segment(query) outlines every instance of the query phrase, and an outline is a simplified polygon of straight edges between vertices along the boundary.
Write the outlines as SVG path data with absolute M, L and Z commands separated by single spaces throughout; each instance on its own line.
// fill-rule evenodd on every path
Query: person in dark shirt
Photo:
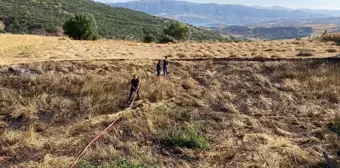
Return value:
M 168 71 L 169 69 L 168 70 L 169 62 L 166 56 L 163 63 L 163 67 L 164 75 L 168 75 L 169 73 Z
M 139 89 L 140 83 L 138 78 L 137 75 L 134 75 L 134 78 L 131 80 L 130 84 L 131 82 L 130 96 L 129 94 L 128 102 L 132 101 L 131 100 L 131 98 L 134 92 L 136 92 L 136 93 L 138 97 L 139 98 L 140 98 Z
M 161 60 L 159 60 L 157 64 L 157 76 L 160 76 L 161 74 Z

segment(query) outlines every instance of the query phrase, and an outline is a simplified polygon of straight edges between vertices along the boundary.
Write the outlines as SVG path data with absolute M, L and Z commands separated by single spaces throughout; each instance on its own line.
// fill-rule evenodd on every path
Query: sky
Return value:
M 209 3 L 230 4 L 238 4 L 250 6 L 257 5 L 265 6 L 267 7 L 276 5 L 295 9 L 300 8 L 321 9 L 329 9 L 336 10 L 334 9 L 340 10 L 340 0 L 184 0 L 187 1 L 199 3 Z M 94 0 L 96 1 L 108 3 L 122 2 L 126 2 L 130 0 Z

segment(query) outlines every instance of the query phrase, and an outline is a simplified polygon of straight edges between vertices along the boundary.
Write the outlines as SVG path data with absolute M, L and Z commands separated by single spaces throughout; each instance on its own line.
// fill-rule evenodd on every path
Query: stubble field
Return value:
M 118 41 L 107 41 L 87 42 L 45 37 L 2 35 L 0 39 L 7 38 L 7 44 L 1 45 L 0 94 L 0 167 L 68 167 L 79 152 L 99 133 L 115 119 L 122 117 L 102 138 L 95 142 L 79 163 L 78 167 L 224 167 L 326 167 L 322 152 L 326 151 L 334 162 L 339 160 L 340 139 L 334 128 L 336 119 L 340 114 L 340 64 L 336 61 L 328 61 L 324 59 L 299 61 L 245 61 L 215 60 L 171 60 L 175 58 L 190 58 L 199 53 L 211 53 L 210 57 L 247 57 L 240 53 L 251 53 L 252 48 L 271 57 L 272 53 L 280 53 L 283 58 L 296 57 L 299 44 L 295 41 L 283 41 L 258 43 L 190 44 L 147 44 Z M 133 74 L 138 74 L 141 80 L 141 91 L 143 98 L 132 108 L 126 108 L 125 103 L 129 90 L 128 83 Z M 311 45 L 316 58 L 337 55 L 324 50 L 331 48 L 338 50 L 338 46 L 319 42 L 297 41 Z M 159 59 L 166 55 L 172 55 L 170 62 L 170 76 L 155 77 L 155 59 Z M 8 72 L 8 66 L 40 71 L 38 74 L 26 73 L 19 75 Z M 182 57 L 177 54 L 185 52 L 189 56 Z M 236 56 L 221 53 L 228 53 L 234 51 Z M 262 53 L 253 55 L 263 57 Z M 270 48 L 275 50 L 263 51 Z

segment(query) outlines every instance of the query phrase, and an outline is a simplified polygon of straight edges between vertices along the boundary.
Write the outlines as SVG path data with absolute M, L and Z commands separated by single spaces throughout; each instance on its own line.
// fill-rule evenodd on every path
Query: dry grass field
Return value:
M 168 44 L 150 44 L 127 41 L 99 40 L 101 41 L 74 41 L 67 38 L 49 37 L 25 35 L 14 35 L 0 34 L 0 65 L 11 64 L 36 62 L 41 61 L 74 60 L 113 59 L 160 59 L 165 56 L 169 56 L 173 58 L 227 58 L 232 57 L 247 58 L 252 57 L 275 58 L 295 58 L 300 51 L 308 51 L 314 57 L 326 57 L 333 56 L 340 52 L 340 46 L 334 45 L 332 42 L 326 43 L 315 41 L 303 41 L 289 40 L 279 41 L 257 42 L 235 43 L 190 43 Z
M 86 168 L 99 167 L 181 167 L 282 168 L 327 167 L 321 152 L 326 151 L 334 162 L 340 159 L 340 136 L 329 129 L 340 114 L 340 63 L 321 60 L 294 62 L 288 61 L 255 62 L 245 61 L 238 62 L 223 60 L 189 61 L 170 61 L 170 76 L 155 77 L 155 61 L 151 58 L 159 58 L 171 54 L 173 58 L 181 57 L 178 53 L 186 53 L 189 59 L 199 53 L 210 53 L 209 57 L 234 57 L 229 52 L 233 51 L 236 57 L 261 56 L 265 52 L 270 58 L 273 53 L 280 53 L 279 57 L 296 57 L 299 49 L 313 49 L 316 57 L 324 57 L 336 54 L 324 50 L 331 48 L 338 50 L 338 46 L 323 43 L 300 41 L 282 41 L 258 43 L 194 44 L 146 44 L 131 42 L 105 41 L 87 42 L 64 39 L 30 36 L 0 35 L 1 62 L 0 73 L 0 167 L 20 168 L 32 167 L 57 168 L 68 167 L 78 154 L 93 138 L 118 117 L 123 117 L 102 138 L 94 143 L 77 166 Z M 136 106 L 127 109 L 124 105 L 129 91 L 127 84 L 133 74 L 138 74 L 141 80 L 141 92 L 143 99 L 138 101 Z M 29 69 L 38 69 L 42 74 L 13 75 L 6 70 L 13 63 L 18 67 Z M 122 57 L 128 60 L 114 60 Z M 245 56 L 239 53 L 250 54 Z

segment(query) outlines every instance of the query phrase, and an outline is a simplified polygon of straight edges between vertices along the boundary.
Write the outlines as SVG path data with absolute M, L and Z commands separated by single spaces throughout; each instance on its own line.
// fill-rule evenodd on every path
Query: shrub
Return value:
M 167 130 L 161 135 L 160 136 L 161 140 L 163 140 L 170 144 L 177 145 L 181 147 L 184 147 L 194 149 L 208 149 L 209 147 L 209 145 L 204 136 L 199 133 L 197 128 L 195 126 L 191 125 L 187 125 L 187 127 L 185 128 L 180 129 L 174 128 L 171 131 Z
M 143 41 L 146 43 L 151 43 L 156 41 L 156 39 L 154 35 L 150 34 L 149 34 L 145 36 Z
M 71 38 L 77 40 L 96 40 L 99 38 L 97 25 L 96 21 L 92 15 L 87 13 L 83 13 L 81 14 L 77 14 L 72 18 L 65 23 L 63 27 L 64 33 L 67 35 Z
M 191 30 L 190 27 L 185 24 L 178 22 L 173 22 L 169 27 L 164 30 L 164 34 L 171 36 L 177 40 L 185 40 L 189 38 L 191 34 Z
M 178 41 L 176 39 L 171 36 L 167 35 L 163 35 L 159 41 L 161 43 L 175 43 Z
M 16 34 L 22 34 L 26 33 L 28 28 L 27 24 L 27 19 L 23 20 L 18 19 L 14 17 L 12 17 L 7 19 L 6 19 L 4 23 L 5 25 L 5 29 L 3 29 L 7 32 L 10 32 Z
M 51 27 L 44 29 L 47 31 L 45 32 L 52 33 L 57 33 L 58 32 L 58 28 L 56 27 Z
M 311 50 L 304 49 L 300 51 L 297 55 L 297 56 L 301 56 L 305 57 L 312 56 L 314 55 L 312 50 Z

